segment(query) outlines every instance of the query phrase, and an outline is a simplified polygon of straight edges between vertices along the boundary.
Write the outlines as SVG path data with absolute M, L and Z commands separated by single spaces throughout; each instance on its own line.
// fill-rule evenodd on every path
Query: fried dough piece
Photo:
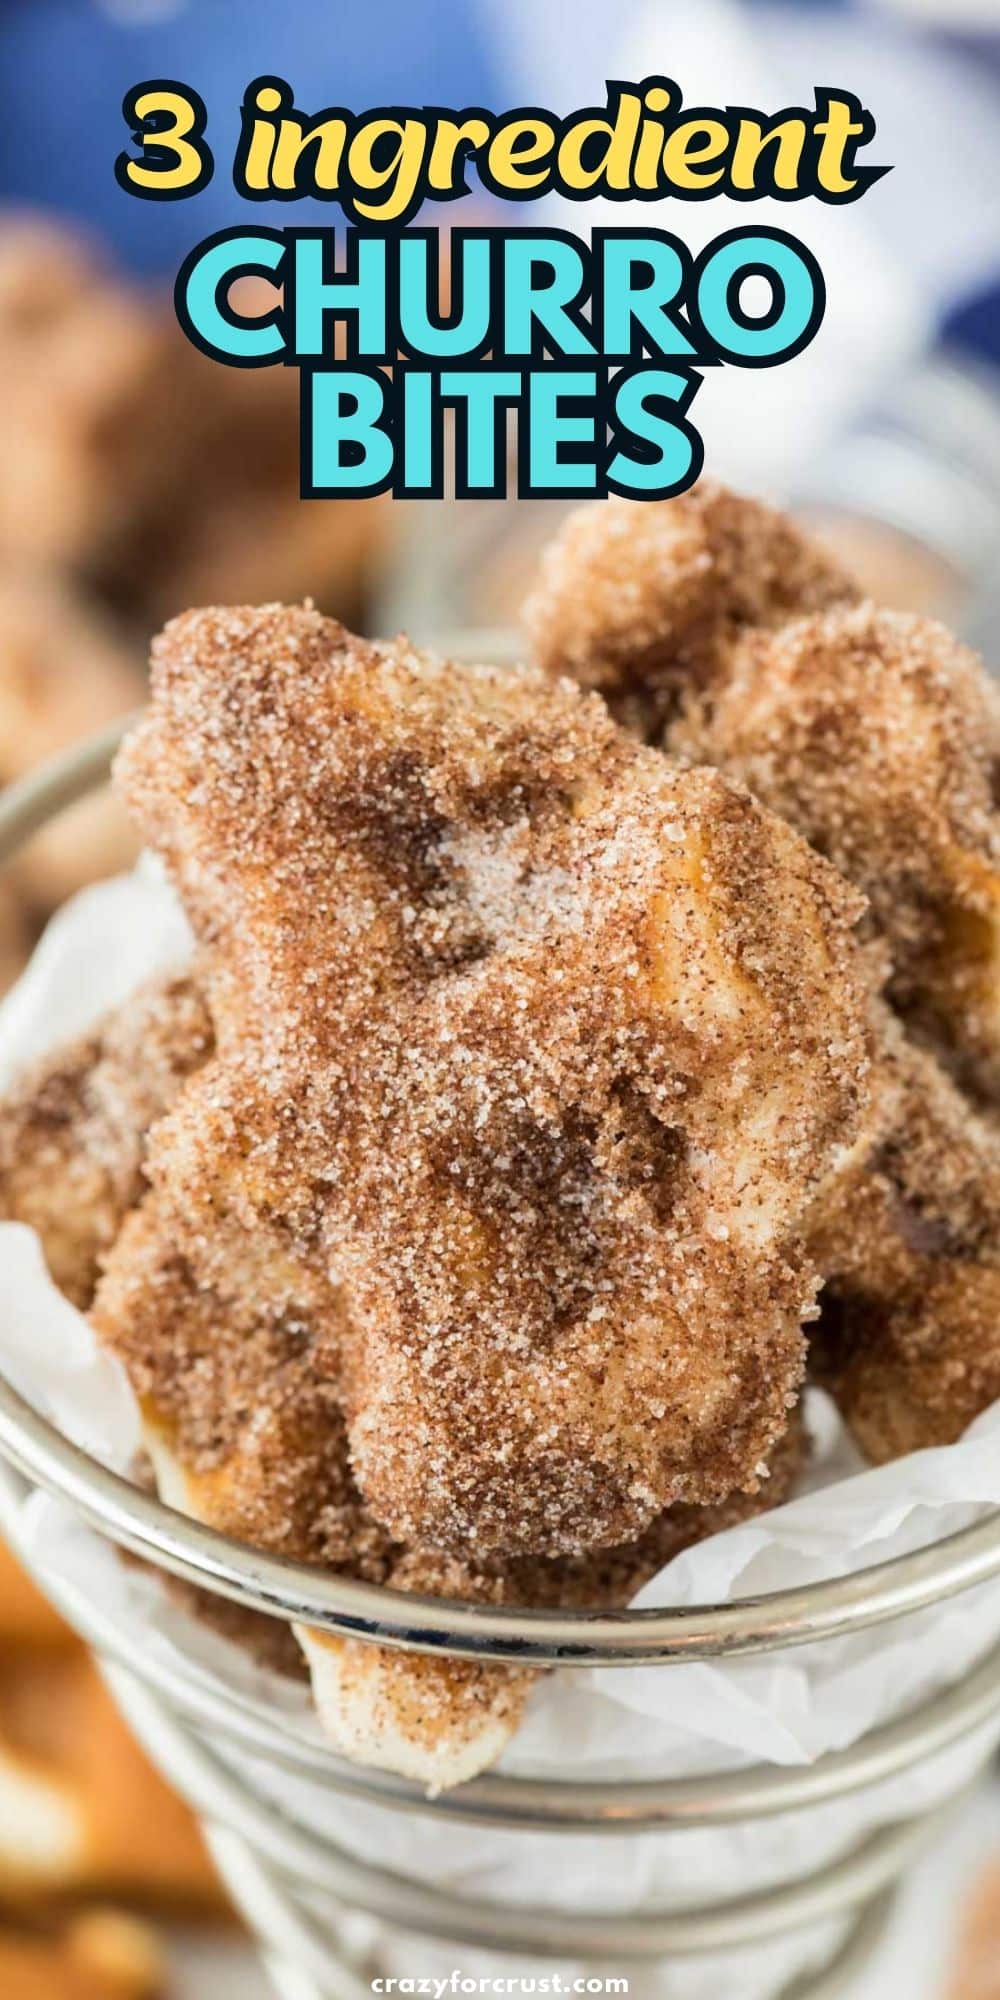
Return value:
M 186 400 L 169 365 L 184 343 L 167 310 L 109 275 L 86 245 L 45 223 L 4 219 L 0 225 L 0 356 L 5 382 L 4 452 L 0 472 L 0 549 L 16 566 L 51 565 L 91 573 L 128 534 L 137 509 L 146 508 L 173 478 L 181 406 Z
M 780 513 L 755 500 L 742 498 L 704 479 L 688 492 L 665 502 L 636 502 L 618 496 L 571 512 L 542 554 L 538 580 L 522 614 L 535 658 L 550 674 L 565 674 L 602 693 L 619 719 L 647 738 L 654 738 L 689 690 L 709 687 L 725 673 L 732 646 L 747 628 L 772 629 L 797 616 L 853 600 L 858 592 L 836 561 Z
M 600 689 L 639 726 L 677 756 L 725 769 L 792 824 L 870 898 L 873 923 L 890 945 L 890 996 L 917 1033 L 940 1047 L 965 1081 L 994 1098 L 1000 1089 L 1000 693 L 977 659 L 935 623 L 853 602 L 857 594 L 822 551 L 779 515 L 705 483 L 676 500 L 649 505 L 618 500 L 571 515 L 545 558 L 541 583 L 525 614 L 542 665 Z
M 85 599 L 54 578 L 22 572 L 0 572 L 0 784 L 7 784 L 58 751 L 134 710 L 142 700 L 143 679 L 129 650 L 110 625 Z M 48 914 L 85 883 L 120 871 L 134 860 L 135 842 L 119 803 L 105 793 L 80 801 L 33 837 L 6 871 L 22 897 L 39 915 Z
M 124 1215 L 142 1196 L 145 1135 L 176 1094 L 183 1080 L 206 1059 L 212 1044 L 211 1024 L 197 983 L 186 974 L 154 981 L 88 1034 L 35 1064 L 0 1104 L 0 1218 L 26 1223 L 37 1231 L 53 1279 L 72 1302 L 83 1308 L 90 1303 L 102 1260 L 117 1235 Z
M 810 1249 L 826 1279 L 811 1357 L 816 1374 L 830 1388 L 857 1442 L 871 1459 L 879 1463 L 910 1451 L 953 1442 L 1000 1394 L 1000 1129 L 994 1119 L 976 1114 L 933 1056 L 910 1043 L 896 1024 L 887 1021 L 879 1081 L 882 1100 L 880 1141 L 872 1154 L 841 1179 L 818 1208 L 810 1234 Z
M 20 1900 L 70 1894 L 141 1898 L 190 1913 L 221 1912 L 225 1903 L 191 1815 L 151 1767 L 126 1728 L 91 1659 L 81 1647 L 65 1654 L 14 1651 L 0 1656 L 0 1884 L 4 1898 Z
M 694 700 L 667 738 L 672 749 L 735 775 L 836 864 L 868 896 L 873 924 L 888 943 L 891 959 L 888 995 L 917 1034 L 941 1048 L 960 1075 L 991 1098 L 1000 1093 L 1000 691 L 975 656 L 932 621 L 862 606 L 792 623 L 777 633 L 748 635 L 737 650 L 724 683 L 704 701 Z
M 638 1547 L 552 1563 L 528 1561 L 474 1572 L 456 1561 L 397 1550 L 363 1507 L 348 1466 L 345 1429 L 331 1380 L 317 1376 L 311 1360 L 307 1316 L 315 1311 L 316 1281 L 295 1262 L 286 1243 L 270 1242 L 251 1260 L 240 1240 L 236 1296 L 196 1283 L 172 1236 L 158 1247 L 153 1197 L 124 1223 L 101 1293 L 97 1322 L 109 1340 L 112 1321 L 122 1330 L 115 1344 L 144 1400 L 148 1438 L 163 1497 L 221 1528 L 274 1550 L 403 1587 L 527 1603 L 619 1603 L 688 1540 L 778 1499 L 791 1442 L 782 1441 L 771 1477 L 757 1503 L 741 1496 L 717 1509 L 678 1508 L 652 1525 Z M 386 1733 L 382 1760 L 432 1783 L 456 1783 L 495 1757 L 518 1722 L 532 1677 L 454 1663 L 384 1655 L 305 1632 L 301 1636 L 330 1734 L 348 1755 L 369 1747 L 374 1717 Z M 73 1073 L 78 1101 L 111 1108 L 127 1093 L 122 1126 L 130 1143 L 161 1109 L 166 1091 L 156 1065 L 164 1053 L 147 1035 L 152 995 L 134 1000 L 92 1040 L 90 1073 L 75 1058 L 51 1060 L 49 1074 Z M 158 1032 L 171 1044 L 205 1045 L 195 1033 L 202 1007 L 195 990 L 179 979 L 156 993 Z M 53 1207 L 66 1205 L 58 1158 L 43 1177 Z
M 333 1745 L 351 1760 L 400 1773 L 439 1791 L 466 1781 L 494 1762 L 518 1727 L 538 1672 L 400 1652 L 297 1627 L 297 1634 L 308 1661 L 318 1714 Z M 805 1461 L 807 1445 L 801 1417 L 795 1412 L 772 1457 L 766 1482 L 755 1495 L 738 1494 L 711 1507 L 675 1506 L 658 1517 L 636 1543 L 574 1557 L 530 1558 L 470 1570 L 463 1562 L 418 1551 L 404 1553 L 388 1579 L 396 1589 L 531 1609 L 591 1610 L 625 1608 L 641 1587 L 683 1549 L 784 1502 L 791 1496 Z
M 867 1042 L 849 935 L 858 907 L 838 877 L 780 823 L 712 773 L 675 772 L 616 731 L 600 704 L 534 673 L 451 667 L 406 649 L 364 645 L 308 609 L 189 613 L 154 648 L 154 708 L 120 758 L 120 783 L 213 951 L 212 1004 L 220 1050 L 157 1130 L 150 1163 L 164 1235 L 197 1234 L 203 1281 L 238 1256 L 237 1239 L 284 1232 L 296 1258 L 335 1286 L 314 1330 L 316 1363 L 341 1380 L 354 1470 L 372 1512 L 400 1542 L 469 1554 L 562 1553 L 629 1540 L 676 1500 L 704 1504 L 754 1487 L 796 1395 L 812 1278 L 797 1244 L 803 1208 L 863 1117 Z
M 166 1965 L 156 1934 L 146 1923 L 113 1910 L 94 1910 L 64 1926 L 58 1933 L 5 1929 L 0 1932 L 0 1987 L 10 2000 L 157 2000 L 166 1993 Z
M 602 672 L 606 630 L 656 692 L 664 684 L 654 645 L 657 632 L 670 665 L 675 712 L 664 741 L 675 754 L 732 772 L 827 855 L 869 897 L 877 976 L 912 1032 L 940 1052 L 962 1082 L 990 1100 L 1000 1087 L 1000 822 L 996 794 L 1000 739 L 1000 696 L 975 658 L 929 621 L 845 603 L 781 624 L 764 575 L 764 611 L 752 607 L 733 636 L 729 588 L 718 566 L 711 576 L 719 630 L 729 634 L 722 653 L 692 653 L 676 637 L 688 617 L 691 567 L 660 552 L 654 578 L 640 575 L 662 530 L 653 525 L 631 542 L 621 510 L 593 509 L 565 532 L 542 630 L 558 629 L 563 615 L 586 637 L 586 656 L 566 660 L 587 684 Z M 861 1444 L 876 1458 L 953 1439 L 1000 1391 L 997 1360 L 999 1200 L 995 1127 L 975 1114 L 929 1054 L 907 1045 L 890 1019 L 880 1013 L 874 1039 L 882 1046 L 872 1135 L 834 1179 L 809 1249 L 825 1278 L 822 1336 L 814 1348 Z M 662 510 L 683 553 L 688 544 L 691 510 L 668 502 Z M 745 547 L 759 518 L 756 504 L 728 496 L 727 507 L 745 516 Z M 810 608 L 788 587 L 782 602 L 785 619 Z M 591 591 L 584 555 L 595 563 L 598 585 Z M 622 593 L 614 605 L 607 585 L 617 573 Z
M 475 1563 L 396 1546 L 367 1511 L 353 1478 L 335 1381 L 319 1376 L 311 1358 L 308 1314 L 317 1310 L 316 1285 L 273 1249 L 248 1268 L 241 1259 L 241 1289 L 231 1296 L 196 1281 L 190 1263 L 159 1235 L 155 1197 L 127 1221 L 99 1291 L 93 1319 L 99 1335 L 125 1362 L 143 1402 L 147 1436 L 161 1497 L 196 1518 L 273 1552 L 400 1589 L 512 1605 L 574 1608 L 622 1605 L 681 1548 L 787 1498 L 805 1455 L 801 1421 L 794 1415 L 756 1496 L 738 1495 L 712 1508 L 677 1507 L 655 1520 L 635 1545 L 575 1557 Z M 354 1760 L 397 1771 L 438 1790 L 463 1782 L 495 1761 L 520 1722 L 535 1673 L 392 1651 L 299 1627 L 295 1631 L 309 1666 L 319 1714 L 333 1746 Z

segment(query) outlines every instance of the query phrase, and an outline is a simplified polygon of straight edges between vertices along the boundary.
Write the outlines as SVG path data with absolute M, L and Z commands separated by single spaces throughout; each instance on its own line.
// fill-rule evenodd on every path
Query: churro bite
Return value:
M 537 673 L 454 667 L 399 646 L 367 646 L 308 609 L 192 613 L 170 627 L 154 651 L 154 709 L 122 753 L 118 778 L 147 836 L 163 855 L 210 956 L 219 1053 L 183 1093 L 151 1142 L 148 1166 L 164 1223 L 195 1237 L 204 1273 L 261 1233 L 323 1279 L 312 1351 L 341 1383 L 353 1469 L 367 1506 L 399 1542 L 468 1554 L 571 1553 L 636 1537 L 665 1506 L 753 1490 L 796 1396 L 814 1278 L 799 1244 L 803 1210 L 864 1113 L 868 1040 L 849 936 L 859 905 L 838 877 L 781 823 L 713 773 L 676 772 L 618 732 L 599 703 Z
M 33 1065 L 0 1103 L 0 1218 L 26 1223 L 37 1231 L 53 1279 L 77 1306 L 90 1304 L 102 1260 L 116 1238 L 125 1215 L 140 1198 L 143 1188 L 143 1159 L 146 1134 L 190 1073 L 206 1059 L 213 1035 L 197 983 L 186 974 L 153 982 L 89 1033 Z
M 124 719 L 142 700 L 143 683 L 137 660 L 108 620 L 80 594 L 50 575 L 3 571 L 0 575 L 0 784 L 6 784 L 105 725 Z M 39 914 L 48 914 L 84 884 L 124 869 L 135 856 L 135 841 L 119 803 L 104 793 L 85 799 L 59 815 L 28 842 L 7 871 L 23 903 Z
M 692 701 L 668 738 L 675 752 L 719 765 L 741 779 L 864 890 L 873 924 L 887 942 L 891 960 L 888 993 L 915 1031 L 942 1049 L 961 1075 L 992 1097 L 1000 1090 L 1000 692 L 977 658 L 934 622 L 865 605 L 795 622 L 781 631 L 748 635 L 737 650 L 724 683 L 706 699 Z
M 826 1280 L 811 1354 L 816 1375 L 831 1389 L 859 1445 L 875 1462 L 954 1441 L 1000 1394 L 1000 1131 L 995 1118 L 972 1109 L 955 1083 L 929 1053 L 913 1045 L 892 1022 L 886 1022 L 879 1071 L 879 1142 L 818 1202 L 810 1232 L 810 1249 Z
M 999 1393 L 1000 1189 L 995 1105 L 1000 1084 L 1000 695 L 978 659 L 931 621 L 852 602 L 849 590 L 810 604 L 800 536 L 787 526 L 781 590 L 764 588 L 736 619 L 731 579 L 720 559 L 704 568 L 710 609 L 690 626 L 691 576 L 669 549 L 687 547 L 694 522 L 717 516 L 723 500 L 713 488 L 648 511 L 653 520 L 630 525 L 620 503 L 589 509 L 564 529 L 560 554 L 550 560 L 532 616 L 544 660 L 558 663 L 547 635 L 568 617 L 581 642 L 564 660 L 585 684 L 604 684 L 607 658 L 620 662 L 615 684 L 636 694 L 640 719 L 672 757 L 723 769 L 794 826 L 864 894 L 872 990 L 883 989 L 891 1008 L 873 999 L 873 1091 L 866 1130 L 832 1177 L 814 1209 L 808 1248 L 825 1281 L 814 1357 L 863 1448 L 875 1459 L 954 1439 Z M 757 504 L 725 495 L 724 518 L 741 517 L 744 548 L 760 526 Z M 725 635 L 709 652 L 677 637 L 680 631 Z
M 495 1761 L 519 1725 L 539 1672 L 392 1650 L 300 1627 L 296 1630 L 309 1665 L 316 1708 L 332 1745 L 352 1760 L 395 1771 L 440 1791 L 466 1781 Z M 734 1494 L 728 1501 L 705 1507 L 679 1505 L 658 1516 L 637 1542 L 571 1557 L 500 1559 L 476 1565 L 420 1550 L 403 1552 L 387 1579 L 395 1589 L 519 1608 L 581 1611 L 625 1608 L 641 1587 L 682 1550 L 786 1500 L 794 1490 L 808 1454 L 805 1429 L 796 1411 L 766 1468 L 767 1476 L 756 1494 Z
M 889 945 L 889 995 L 919 1036 L 934 1043 L 965 1080 L 991 1097 L 1000 1089 L 1000 817 L 996 798 L 1000 754 L 1000 694 L 978 659 L 934 622 L 861 604 L 845 575 L 786 519 L 704 482 L 678 500 L 648 505 L 613 500 L 572 514 L 542 564 L 541 581 L 525 613 L 541 664 L 596 687 L 673 756 L 718 767 L 741 780 L 833 862 L 869 899 L 871 925 Z
M 186 341 L 165 295 L 140 287 L 109 268 L 91 244 L 40 219 L 0 213 L 0 356 L 6 387 L 3 461 L 0 465 L 0 557 L 19 573 L 32 567 L 71 573 L 146 631 L 180 604 L 252 591 L 287 596 L 312 587 L 350 616 L 359 609 L 385 514 L 380 499 L 305 504 L 299 497 L 297 389 L 289 371 L 276 368 L 246 374 L 211 361 Z M 274 303 L 274 288 L 260 280 L 241 285 L 239 310 L 252 317 Z
M 199 1284 L 172 1231 L 157 1233 L 155 1196 L 124 1224 L 101 1285 L 92 1319 L 101 1339 L 123 1359 L 140 1398 L 147 1445 L 161 1496 L 180 1511 L 275 1553 L 406 1591 L 518 1606 L 619 1607 L 681 1548 L 787 1498 L 806 1455 L 802 1424 L 794 1412 L 753 1495 L 737 1494 L 713 1507 L 678 1506 L 660 1515 L 634 1544 L 562 1558 L 496 1556 L 479 1561 L 398 1546 L 380 1526 L 360 1495 L 351 1467 L 336 1372 L 318 1370 L 313 1357 L 319 1305 L 316 1288 L 272 1243 L 251 1262 L 236 1240 L 229 1286 Z M 399 1772 L 438 1790 L 463 1782 L 494 1761 L 518 1726 L 536 1674 L 374 1647 L 298 1626 L 295 1630 L 310 1671 L 318 1711 L 331 1744 L 347 1757 Z M 260 1634 L 235 1628 L 258 1651 Z
M 0 354 L 6 382 L 4 452 L 0 475 L 0 550 L 17 564 L 56 564 L 91 573 L 129 533 L 135 512 L 168 477 L 168 449 L 177 419 L 176 400 L 164 370 L 179 339 L 167 312 L 107 273 L 89 246 L 45 223 L 5 218 L 0 223 Z
M 710 687 L 725 673 L 733 645 L 747 629 L 776 628 L 793 617 L 853 601 L 858 592 L 838 563 L 779 512 L 705 479 L 691 490 L 667 502 L 637 502 L 618 497 L 570 513 L 541 557 L 538 581 L 524 608 L 524 620 L 535 658 L 549 673 L 570 675 L 585 687 L 597 689 L 624 723 L 653 738 L 691 690 Z
M 118 783 L 182 895 L 201 947 L 194 973 L 161 982 L 23 1081 L 0 1121 L 0 1180 L 6 1212 L 36 1225 L 58 1281 L 92 1311 L 96 1334 L 129 1371 L 160 1496 L 196 1518 L 282 1556 L 406 1591 L 528 1607 L 621 1605 L 680 1548 L 785 1496 L 802 1457 L 796 1403 L 817 1279 L 803 1236 L 825 1188 L 868 1131 L 870 1038 L 868 986 L 853 936 L 860 899 L 789 827 L 715 772 L 674 769 L 619 730 L 599 700 L 538 671 L 455 666 L 397 645 L 369 646 L 308 608 L 188 613 L 156 644 L 152 711 L 121 752 Z M 323 1722 L 336 1747 L 436 1786 L 463 1781 L 497 1757 L 521 1717 L 534 1674 L 362 1645 L 298 1629 Z

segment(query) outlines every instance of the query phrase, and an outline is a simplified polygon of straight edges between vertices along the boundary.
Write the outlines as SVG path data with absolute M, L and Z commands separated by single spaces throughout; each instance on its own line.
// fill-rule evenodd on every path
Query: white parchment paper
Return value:
M 801 1766 L 905 1712 L 1000 1643 L 1000 1584 L 993 1583 L 873 1631 L 750 1660 L 619 1671 L 558 1672 L 539 1681 L 524 1726 L 502 1761 L 508 1772 L 580 1777 L 684 1775 L 760 1762 Z M 919 1767 L 857 1795 L 748 1826 L 609 1837 L 501 1832 L 357 1802 L 240 1754 L 239 1770 L 301 1824 L 319 1829 L 372 1862 L 473 1897 L 484 1895 L 514 1904 L 633 1910 L 707 1902 L 807 1874 L 878 1827 L 947 1798 L 971 1777 L 1000 1733 L 1000 1720 Z M 984 1414 L 957 1445 L 864 1471 L 828 1400 L 814 1392 L 808 1404 L 816 1451 L 805 1490 L 789 1504 L 682 1554 L 640 1593 L 642 1605 L 716 1603 L 857 1570 L 953 1532 L 1000 1503 L 1000 1404 Z M 84 892 L 55 919 L 20 984 L 0 1007 L 0 1081 L 55 1041 L 82 1030 L 155 970 L 182 962 L 191 947 L 186 924 L 158 869 L 145 860 L 133 875 Z M 59 1502 L 37 1493 L 25 1503 L 15 1533 L 27 1555 L 65 1598 L 142 1637 L 147 1652 L 168 1667 L 181 1657 L 214 1683 L 266 1702 L 287 1727 L 316 1742 L 319 1733 L 304 1690 L 270 1675 L 169 1600 L 157 1578 L 128 1567 Z M 96 1350 L 87 1324 L 51 1285 L 32 1231 L 0 1223 L 0 1368 L 67 1434 L 119 1469 L 133 1464 L 139 1435 L 136 1405 L 120 1368 Z M 765 2000 L 794 1970 L 828 1950 L 836 1927 L 779 1942 L 734 1965 L 691 1960 L 634 1976 L 631 1989 L 689 2000 Z M 484 1956 L 402 1938 L 385 1949 L 397 1972 L 490 1968 Z

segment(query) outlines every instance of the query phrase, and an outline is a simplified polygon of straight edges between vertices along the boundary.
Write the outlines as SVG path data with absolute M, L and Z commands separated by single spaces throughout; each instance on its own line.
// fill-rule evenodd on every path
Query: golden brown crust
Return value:
M 108 622 L 82 598 L 52 577 L 20 573 L 0 573 L 0 783 L 7 783 L 96 730 L 131 713 L 142 700 L 142 680 L 136 660 Z M 57 817 L 25 845 L 9 868 L 10 879 L 25 902 L 38 913 L 47 914 L 87 882 L 115 873 L 132 863 L 136 842 L 119 803 L 104 793 L 82 801 Z
M 208 1268 L 200 1262 L 197 1230 L 184 1239 L 154 1194 L 128 1216 L 108 1258 L 91 1316 L 99 1339 L 123 1361 L 142 1408 L 153 1465 L 178 1470 L 187 1510 L 222 1530 L 276 1553 L 384 1582 L 394 1545 L 366 1510 L 351 1475 L 338 1374 L 316 1362 L 316 1329 L 336 1321 L 339 1303 L 281 1240 L 234 1237 Z
M 786 516 L 756 501 L 741 498 L 706 479 L 685 494 L 666 502 L 637 502 L 618 497 L 582 507 L 569 515 L 542 555 L 538 582 L 523 612 L 535 659 L 550 673 L 568 675 L 603 694 L 620 720 L 647 736 L 655 735 L 688 690 L 711 685 L 725 668 L 732 645 L 746 628 L 771 628 L 801 614 L 852 600 L 857 591 L 835 560 L 799 532 Z
M 930 621 L 853 603 L 835 585 L 824 603 L 822 561 L 786 522 L 783 533 L 751 500 L 697 491 L 633 521 L 625 506 L 591 509 L 565 526 L 532 615 L 542 657 L 631 705 L 643 728 L 654 733 L 667 714 L 666 747 L 674 754 L 734 774 L 824 854 L 868 897 L 872 990 L 883 987 L 910 1030 L 987 1101 L 1000 1091 L 1000 882 L 1000 696 L 976 659 Z M 867 1125 L 817 1203 L 810 1253 L 825 1277 L 821 1330 L 813 1350 L 861 1443 L 874 1458 L 953 1439 L 999 1392 L 997 1251 L 999 1212 L 996 1127 L 975 1114 L 929 1053 L 921 1053 L 876 1002 L 874 1094 Z M 767 548 L 783 551 L 781 589 L 774 589 Z M 750 556 L 750 573 L 738 590 L 742 559 Z
M 317 1370 L 314 1321 L 325 1322 L 316 1282 L 276 1243 L 233 1250 L 234 1291 L 197 1281 L 170 1228 L 159 1232 L 156 1195 L 128 1219 L 112 1253 L 92 1317 L 100 1338 L 124 1360 L 143 1405 L 146 1433 L 161 1494 L 184 1511 L 255 1545 L 404 1590 L 512 1605 L 582 1608 L 623 1604 L 681 1548 L 788 1497 L 806 1450 L 801 1419 L 794 1413 L 755 1496 L 739 1494 L 714 1507 L 677 1506 L 653 1522 L 637 1544 L 570 1557 L 473 1560 L 394 1545 L 366 1508 L 352 1474 L 335 1370 Z M 496 1758 L 517 1726 L 536 1675 L 438 1658 L 407 1655 L 301 1630 L 320 1711 L 333 1744 L 350 1757 L 381 1764 L 438 1787 L 460 1782 Z M 260 1630 L 231 1618 L 228 1632 L 262 1656 Z M 270 1646 L 263 1658 L 287 1671 L 286 1656 Z M 227 1265 L 214 1245 L 213 1269 Z
M 812 1354 L 814 1372 L 831 1389 L 858 1443 L 875 1462 L 954 1441 L 1000 1394 L 1000 1129 L 993 1118 L 976 1114 L 931 1055 L 908 1042 L 893 1022 L 886 1021 L 880 1070 L 881 1130 L 875 1149 L 828 1194 L 815 1213 L 809 1247 L 826 1278 Z
M 889 995 L 912 1026 L 944 1049 L 962 1074 L 992 1096 L 1000 1089 L 1000 813 L 996 806 L 1000 758 L 1000 693 L 977 658 L 934 622 L 865 605 L 795 622 L 776 633 L 748 635 L 733 655 L 725 682 L 705 699 L 692 699 L 667 739 L 673 750 L 731 771 L 793 825 L 867 895 L 874 927 L 887 940 L 891 959 Z
M 813 1291 L 796 1239 L 802 1209 L 863 1116 L 867 1047 L 848 934 L 858 908 L 841 883 L 786 828 L 712 773 L 678 773 L 616 732 L 599 704 L 536 673 L 450 667 L 399 647 L 367 647 L 311 610 L 189 613 L 156 646 L 153 713 L 122 754 L 120 780 L 213 952 L 212 1001 L 221 1050 L 158 1130 L 151 1165 L 164 1221 L 199 1237 L 202 1282 L 230 1232 L 286 1232 L 297 1258 L 333 1277 L 343 1296 L 317 1329 L 317 1359 L 341 1372 L 355 1473 L 373 1511 L 400 1540 L 465 1551 L 568 1551 L 635 1536 L 666 1505 L 752 1489 L 793 1401 L 802 1368 L 799 1322 Z
M 81 1308 L 89 1305 L 102 1259 L 115 1240 L 125 1214 L 142 1195 L 145 1142 L 149 1129 L 176 1095 L 184 1079 L 205 1060 L 212 1043 L 211 1027 L 199 987 L 188 975 L 155 980 L 87 1035 L 33 1065 L 0 1105 L 0 1217 L 28 1224 L 37 1231 L 53 1278 L 68 1297 Z
M 399 1771 L 439 1790 L 464 1781 L 494 1761 L 518 1727 L 538 1673 L 530 1670 L 480 1666 L 474 1662 L 402 1653 L 300 1629 L 299 1636 L 311 1667 L 318 1708 L 333 1741 L 347 1756 Z M 766 1487 L 753 1497 L 742 1493 L 714 1507 L 675 1507 L 656 1519 L 636 1544 L 574 1557 L 526 1558 L 475 1565 L 424 1551 L 406 1551 L 396 1563 L 389 1578 L 394 1587 L 430 1595 L 521 1607 L 576 1610 L 623 1608 L 646 1582 L 684 1548 L 783 1502 L 792 1493 L 807 1454 L 804 1426 L 796 1412 L 772 1459 Z

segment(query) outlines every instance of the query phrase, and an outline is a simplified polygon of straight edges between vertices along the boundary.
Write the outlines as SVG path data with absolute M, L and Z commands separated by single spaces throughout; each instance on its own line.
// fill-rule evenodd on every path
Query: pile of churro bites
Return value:
M 349 612 L 360 603 L 362 571 L 382 509 L 371 502 L 300 502 L 298 490 L 297 393 L 289 372 L 278 367 L 247 374 L 210 363 L 180 333 L 167 298 L 117 273 L 88 239 L 37 215 L 0 211 L 0 352 L 7 388 L 3 460 L 0 464 L 0 562 L 17 574 L 57 574 L 147 631 L 177 604 L 202 601 L 205 592 L 236 596 L 253 587 L 290 596 L 310 587 Z M 244 279 L 238 303 L 250 318 L 271 308 L 277 295 L 263 280 Z
M 298 496 L 297 391 L 289 371 L 244 372 L 215 366 L 186 342 L 165 299 L 116 274 L 84 238 L 39 217 L 0 210 L 0 364 L 6 389 L 0 480 L 0 786 L 140 706 L 145 692 L 143 669 L 149 634 L 176 605 L 261 593 L 295 597 L 307 589 L 348 618 L 360 614 L 385 515 L 380 501 L 303 503 Z M 0 886 L 0 994 L 13 982 L 46 919 L 78 887 L 129 865 L 136 851 L 120 806 L 105 795 L 78 803 L 31 842 Z M 246 279 L 238 300 L 251 316 L 274 302 L 263 281 Z
M 778 515 L 706 485 L 674 503 L 594 506 L 571 520 L 547 558 L 528 616 L 536 663 L 504 670 L 361 641 L 308 606 L 189 611 L 154 643 L 152 708 L 120 754 L 116 781 L 143 839 L 163 860 L 197 935 L 196 961 L 23 1079 L 0 1117 L 0 1202 L 38 1230 L 54 1271 L 134 1383 L 159 1493 L 185 1512 L 271 1551 L 401 1589 L 524 1607 L 620 1607 L 681 1547 L 788 1497 L 805 1455 L 798 1403 L 809 1359 L 872 1458 L 952 1439 L 1000 1392 L 997 1139 L 994 1115 L 997 700 L 979 665 L 935 627 L 858 605 L 850 582 Z M 340 1751 L 441 1788 L 488 1766 L 516 1729 L 534 1678 L 526 1671 L 405 1655 L 299 1630 L 324 1728 Z

